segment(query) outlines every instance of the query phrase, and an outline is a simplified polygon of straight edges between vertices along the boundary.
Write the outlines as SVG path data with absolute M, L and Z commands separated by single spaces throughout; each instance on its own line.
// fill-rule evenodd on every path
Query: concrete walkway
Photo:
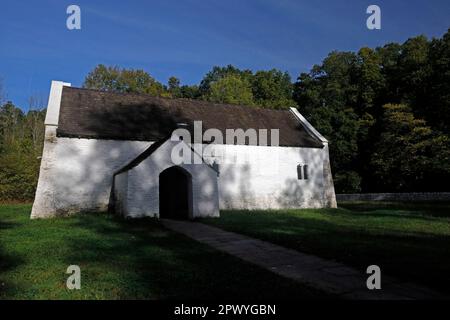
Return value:
M 409 283 L 401 282 L 395 279 L 381 275 L 381 290 L 367 290 L 366 283 L 368 275 L 339 263 L 323 259 L 318 257 L 282 247 L 271 243 L 224 230 L 197 222 L 168 220 L 162 219 L 162 223 L 166 227 L 212 247 L 264 268 L 282 276 L 292 279 L 311 287 L 319 289 L 345 299 L 428 299 L 443 298 L 442 296 L 431 290 Z

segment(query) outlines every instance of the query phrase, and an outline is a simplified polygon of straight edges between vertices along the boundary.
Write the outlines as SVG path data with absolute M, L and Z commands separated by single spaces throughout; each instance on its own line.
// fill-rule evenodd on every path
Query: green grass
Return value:
M 293 299 L 325 297 L 321 293 L 304 287 L 294 282 L 220 252 L 163 228 L 157 221 L 148 219 L 128 221 L 121 220 L 105 214 L 89 215 L 80 215 L 68 218 L 60 218 L 40 220 L 29 220 L 31 206 L 27 205 L 0 205 L 0 299 L 224 299 L 228 298 L 239 299 Z M 74 264 L 81 268 L 81 290 L 68 290 L 65 285 L 68 276 L 65 272 L 68 266 Z
M 351 265 L 365 272 L 368 265 L 375 264 L 380 266 L 383 274 L 393 275 L 401 279 L 416 282 L 449 293 L 450 283 L 449 271 L 450 267 L 450 203 L 431 204 L 415 203 L 360 203 L 340 203 L 340 209 L 320 209 L 261 211 L 222 211 L 220 219 L 202 219 L 201 221 L 218 227 L 275 243 L 288 247 Z

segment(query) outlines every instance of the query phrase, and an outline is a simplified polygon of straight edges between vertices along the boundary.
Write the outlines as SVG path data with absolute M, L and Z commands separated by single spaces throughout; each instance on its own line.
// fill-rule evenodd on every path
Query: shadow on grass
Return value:
M 264 270 L 165 229 L 158 221 L 150 219 L 130 220 L 122 220 L 106 214 L 86 214 L 64 218 L 29 220 L 30 206 L 16 206 L 0 206 L 0 291 L 0 299 L 181 299 L 185 300 L 200 299 L 281 299 L 328 298 L 329 296 L 308 288 Z M 70 290 L 66 289 L 67 267 L 74 264 L 81 267 L 81 290 Z
M 344 201 L 338 203 L 339 208 L 344 208 L 357 213 L 366 213 L 374 211 L 386 210 L 397 211 L 401 211 L 412 216 L 420 215 L 436 217 L 450 217 L 450 202 L 445 201 L 427 202 L 393 202 L 375 201 L 367 202 L 359 201 L 361 202 Z
M 12 293 L 22 289 L 18 285 L 4 279 L 3 278 L 3 274 L 8 271 L 14 269 L 23 264 L 23 258 L 6 253 L 0 236 L 0 297 L 5 296 L 11 295 Z M 4 221 L 0 219 L 0 231 L 9 229 L 20 226 L 20 224 Z
M 295 210 L 297 211 L 263 212 L 243 213 L 239 211 L 233 212 L 223 212 L 220 219 L 204 219 L 203 221 L 227 230 L 251 236 L 287 247 L 351 265 L 364 272 L 369 265 L 375 264 L 380 266 L 384 274 L 391 275 L 406 281 L 418 282 L 441 291 L 449 293 L 450 279 L 447 275 L 450 267 L 450 231 L 447 227 L 446 219 L 442 218 L 429 224 L 422 224 L 425 218 L 414 216 L 409 220 L 406 216 L 389 215 L 385 217 L 374 214 L 370 216 L 363 214 L 341 210 Z M 390 221 L 386 222 L 386 217 L 392 217 Z M 407 225 L 408 221 L 412 221 L 413 225 Z
M 282 278 L 260 268 L 247 264 L 236 258 L 217 251 L 163 228 L 159 222 L 152 219 L 124 220 L 109 216 L 86 215 L 71 220 L 69 227 L 82 230 L 87 236 L 67 236 L 63 245 L 71 248 L 63 258 L 66 264 L 78 264 L 83 272 L 83 281 L 89 290 L 89 283 L 100 284 L 113 292 L 114 297 L 122 299 L 232 299 L 291 299 L 327 297 L 314 290 L 307 289 L 287 279 Z

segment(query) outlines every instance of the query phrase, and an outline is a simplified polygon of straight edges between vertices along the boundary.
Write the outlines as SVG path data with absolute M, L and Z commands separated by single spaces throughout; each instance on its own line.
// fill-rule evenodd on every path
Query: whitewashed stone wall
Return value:
M 205 157 L 205 161 L 210 164 L 215 160 L 219 162 L 218 193 L 220 209 L 267 209 L 336 207 L 333 185 L 324 175 L 324 163 L 328 156 L 328 150 L 315 148 L 271 147 L 231 145 L 214 145 L 211 157 Z M 41 166 L 40 177 L 32 213 L 33 218 L 68 214 L 84 211 L 105 211 L 108 207 L 114 172 L 119 170 L 150 146 L 151 142 L 57 138 L 52 127 L 48 127 Z M 130 216 L 158 216 L 159 199 L 157 175 L 151 176 L 152 181 L 141 181 L 153 164 L 145 161 L 128 174 L 117 177 L 115 186 L 128 185 L 128 194 L 121 202 Z M 197 186 L 210 178 L 204 176 L 204 170 L 196 171 L 195 166 L 184 166 L 193 176 L 193 186 Z M 209 206 L 202 196 L 194 204 L 197 216 L 208 215 Z M 308 164 L 309 179 L 305 180 L 297 180 L 297 164 Z M 158 167 L 155 172 L 160 172 L 172 164 L 163 157 L 154 165 Z M 193 190 L 200 194 L 213 187 L 208 186 L 203 190 Z
M 50 217 L 57 215 L 65 215 L 82 211 L 106 211 L 108 207 L 112 185 L 113 173 L 120 169 L 150 146 L 151 142 L 102 140 L 65 138 L 56 137 L 55 127 L 47 126 L 38 185 L 31 215 L 32 218 Z
M 220 209 L 266 209 L 335 207 L 335 201 L 333 184 L 330 180 L 331 176 L 324 176 L 324 164 L 328 158 L 328 148 L 316 148 L 275 147 L 232 145 L 213 145 L 211 149 L 210 156 L 205 158 L 208 163 L 219 162 L 219 181 Z M 308 164 L 308 179 L 299 180 L 297 176 L 297 168 L 298 164 Z

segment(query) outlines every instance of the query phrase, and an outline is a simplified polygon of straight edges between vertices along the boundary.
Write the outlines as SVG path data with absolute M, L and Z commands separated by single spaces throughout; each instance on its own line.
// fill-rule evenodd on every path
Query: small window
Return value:
M 299 164 L 297 167 L 297 174 L 298 180 L 302 180 L 303 178 L 303 166 Z
M 306 163 L 303 167 L 303 176 L 306 181 L 309 177 L 308 170 L 308 166 Z
M 309 177 L 308 166 L 307 164 L 301 165 L 303 164 L 299 164 L 298 166 L 297 164 L 297 176 L 298 180 L 307 180 Z

